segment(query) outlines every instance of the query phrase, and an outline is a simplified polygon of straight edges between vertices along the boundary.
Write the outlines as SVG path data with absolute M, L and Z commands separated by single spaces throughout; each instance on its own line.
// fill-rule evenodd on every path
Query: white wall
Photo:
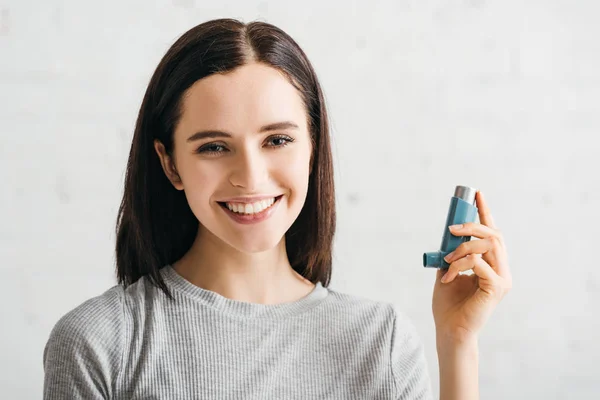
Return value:
M 271 21 L 291 34 L 307 52 L 320 76 L 331 113 L 335 148 L 339 221 L 332 288 L 394 303 L 412 317 L 425 342 L 435 392 L 439 386 L 430 295 L 435 272 L 421 267 L 421 253 L 438 249 L 450 196 L 457 183 L 482 189 L 507 239 L 515 287 L 498 308 L 480 338 L 481 399 L 595 399 L 600 397 L 600 272 L 597 249 L 600 238 L 600 171 L 598 130 L 600 126 L 600 4 L 596 1 L 336 1 L 275 2 L 174 0 L 170 1 L 46 1 L 4 0 L 0 4 L 0 325 L 0 386 L 3 399 L 40 399 L 43 381 L 42 353 L 49 331 L 63 313 L 114 285 L 113 230 L 134 120 L 145 86 L 160 57 L 179 35 L 200 22 L 223 16 Z

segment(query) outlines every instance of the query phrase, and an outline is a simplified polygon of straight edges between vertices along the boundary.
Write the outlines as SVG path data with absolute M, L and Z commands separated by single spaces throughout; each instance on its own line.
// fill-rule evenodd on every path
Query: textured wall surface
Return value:
M 434 271 L 421 268 L 421 253 L 439 248 L 446 211 L 455 184 L 475 186 L 486 194 L 497 224 L 506 237 L 515 284 L 480 336 L 481 399 L 600 399 L 600 270 L 596 251 L 600 235 L 600 52 L 599 3 L 595 1 L 482 1 L 316 1 L 286 2 L 170 0 L 156 1 L 46 1 L 4 0 L 0 2 L 0 277 L 0 391 L 4 399 L 40 399 L 43 380 L 42 351 L 52 326 L 62 314 L 114 284 L 113 230 L 134 121 L 148 79 L 169 45 L 188 28 L 212 18 L 235 17 L 247 21 L 259 19 L 276 24 L 292 35 L 306 51 L 322 81 L 332 120 L 339 218 L 332 288 L 394 303 L 413 319 L 425 343 L 434 390 L 439 388 L 431 298 Z

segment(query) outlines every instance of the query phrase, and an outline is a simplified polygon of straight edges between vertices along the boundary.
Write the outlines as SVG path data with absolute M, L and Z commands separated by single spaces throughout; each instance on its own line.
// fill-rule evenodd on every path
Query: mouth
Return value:
M 264 214 L 268 212 L 284 195 L 280 195 L 268 200 L 264 200 L 252 203 L 239 203 L 217 202 L 218 204 L 228 212 L 238 216 L 252 217 L 256 217 Z

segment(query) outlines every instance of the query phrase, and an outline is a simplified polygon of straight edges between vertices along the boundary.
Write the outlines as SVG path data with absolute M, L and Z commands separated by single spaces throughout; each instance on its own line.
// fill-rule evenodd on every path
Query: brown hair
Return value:
M 170 297 L 172 297 L 159 272 L 161 268 L 180 259 L 190 248 L 197 233 L 198 221 L 190 209 L 183 191 L 176 190 L 165 175 L 153 146 L 154 139 L 160 140 L 172 156 L 174 128 L 180 119 L 182 95 L 195 82 L 214 73 L 226 73 L 250 62 L 262 62 L 284 73 L 299 92 L 306 107 L 313 149 L 311 170 L 306 201 L 297 219 L 285 234 L 287 255 L 294 270 L 313 283 L 321 282 L 323 286 L 328 286 L 331 276 L 332 244 L 336 223 L 333 171 L 328 119 L 323 94 L 314 70 L 304 52 L 292 38 L 280 29 L 268 23 L 255 21 L 245 24 L 235 19 L 217 19 L 200 24 L 183 34 L 168 50 L 158 65 L 149 83 L 139 111 L 126 170 L 124 192 L 117 219 L 116 266 L 118 282 L 126 286 L 145 276 Z

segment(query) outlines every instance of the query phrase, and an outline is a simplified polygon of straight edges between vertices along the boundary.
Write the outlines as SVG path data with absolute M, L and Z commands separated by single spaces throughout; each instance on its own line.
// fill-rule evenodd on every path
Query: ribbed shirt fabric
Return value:
M 391 399 L 432 399 L 430 380 L 421 341 L 412 322 L 390 303 L 372 300 L 335 291 L 318 283 L 308 295 L 294 302 L 266 305 L 233 300 L 194 285 L 182 277 L 169 265 L 160 270 L 175 299 L 171 300 L 144 277 L 126 288 L 118 285 L 76 307 L 57 322 L 50 335 L 43 354 L 45 399 Z

